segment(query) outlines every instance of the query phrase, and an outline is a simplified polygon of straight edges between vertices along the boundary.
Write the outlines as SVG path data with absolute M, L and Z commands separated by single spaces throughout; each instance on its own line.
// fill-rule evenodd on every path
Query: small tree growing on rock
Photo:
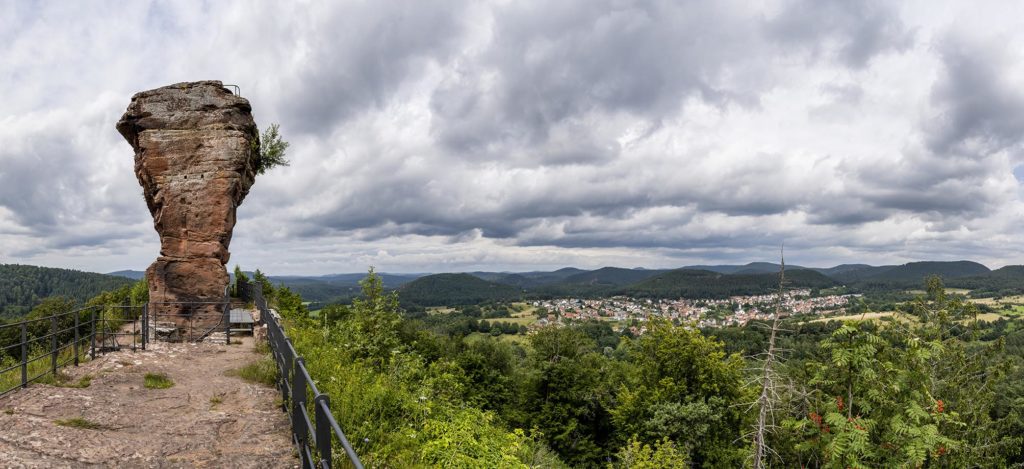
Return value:
M 258 141 L 253 141 L 254 150 L 258 152 L 255 171 L 258 176 L 273 168 L 279 166 L 289 166 L 290 162 L 285 157 L 286 151 L 289 145 L 287 141 L 283 140 L 279 132 L 279 124 L 273 123 L 262 134 Z

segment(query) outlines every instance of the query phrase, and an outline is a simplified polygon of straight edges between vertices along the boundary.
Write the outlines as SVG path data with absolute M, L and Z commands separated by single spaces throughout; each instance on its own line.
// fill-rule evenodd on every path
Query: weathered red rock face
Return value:
M 258 130 L 253 120 L 249 101 L 233 94 L 217 80 L 176 84 L 136 94 L 117 125 L 118 130 L 135 149 L 135 170 L 161 241 L 160 257 L 146 270 L 152 312 L 155 316 L 190 315 L 192 319 L 176 318 L 179 326 L 189 325 L 199 329 L 211 327 L 220 321 L 215 307 L 197 310 L 163 303 L 223 300 L 229 278 L 224 266 L 230 260 L 229 245 L 236 220 L 236 210 L 253 184 L 258 150 Z

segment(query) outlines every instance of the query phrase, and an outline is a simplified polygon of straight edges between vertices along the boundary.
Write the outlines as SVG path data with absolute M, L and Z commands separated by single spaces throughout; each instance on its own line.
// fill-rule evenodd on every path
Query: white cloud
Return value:
M 571 2 L 303 2 L 291 4 L 264 2 L 143 2 L 73 5 L 10 3 L 0 8 L 0 62 L 0 238 L 0 260 L 103 270 L 144 267 L 156 256 L 157 242 L 132 170 L 131 149 L 112 128 L 134 92 L 180 81 L 214 79 L 240 85 L 261 125 L 278 121 L 290 142 L 291 165 L 261 177 L 240 209 L 231 261 L 281 274 L 358 271 L 372 264 L 385 271 L 440 271 L 613 265 L 667 267 L 689 263 L 771 260 L 784 240 L 793 263 L 817 264 L 972 258 L 994 266 L 1024 262 L 1024 202 L 1013 169 L 1024 163 L 1019 135 L 1024 126 L 1024 94 L 1012 87 L 1024 73 L 1019 56 L 1024 40 L 1011 13 L 953 3 L 823 2 L 771 1 L 760 7 L 747 2 L 589 1 Z

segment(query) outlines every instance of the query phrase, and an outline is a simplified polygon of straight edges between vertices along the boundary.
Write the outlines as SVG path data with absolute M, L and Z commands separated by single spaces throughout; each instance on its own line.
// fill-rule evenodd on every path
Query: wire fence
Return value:
M 282 409 L 290 415 L 293 443 L 298 451 L 303 468 L 314 468 L 329 469 L 337 466 L 333 454 L 335 446 L 340 446 L 347 458 L 342 458 L 337 461 L 342 464 L 346 462 L 356 469 L 363 469 L 362 463 L 330 410 L 330 397 L 319 391 L 305 366 L 305 360 L 298 355 L 291 341 L 286 335 L 276 312 L 268 308 L 259 285 L 255 285 L 254 302 L 260 313 L 260 318 L 267 326 L 267 337 L 278 372 L 277 386 L 282 395 Z

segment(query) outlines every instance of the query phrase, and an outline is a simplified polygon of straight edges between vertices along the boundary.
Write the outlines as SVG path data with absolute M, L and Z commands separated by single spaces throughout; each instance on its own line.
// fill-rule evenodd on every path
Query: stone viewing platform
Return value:
M 263 355 L 255 352 L 252 337 L 232 337 L 233 345 L 152 342 L 145 351 L 108 353 L 78 367 L 64 369 L 69 384 L 89 384 L 80 388 L 38 384 L 0 398 L 0 466 L 38 468 L 118 467 L 177 467 L 286 468 L 299 466 L 290 439 L 288 415 L 280 410 L 280 394 L 273 387 L 247 382 L 235 375 L 236 370 L 262 359 Z M 149 389 L 144 384 L 148 374 L 164 375 L 174 383 L 167 389 Z

